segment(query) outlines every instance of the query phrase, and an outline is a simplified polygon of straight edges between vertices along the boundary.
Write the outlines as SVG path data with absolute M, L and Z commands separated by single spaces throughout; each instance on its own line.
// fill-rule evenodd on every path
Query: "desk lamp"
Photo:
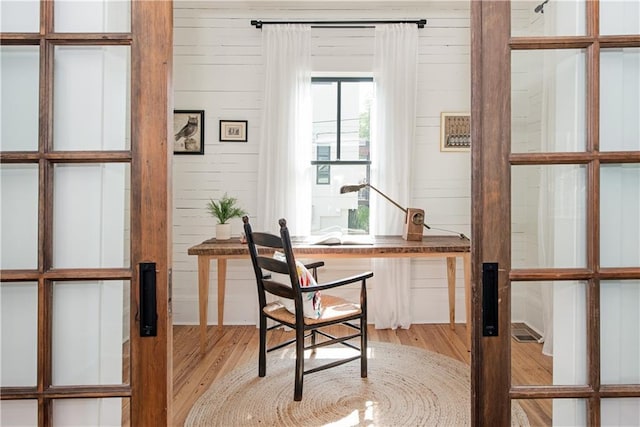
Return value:
M 411 208 L 405 208 L 401 206 L 378 189 L 367 183 L 362 184 L 341 186 L 340 190 L 340 194 L 356 192 L 366 187 L 371 188 L 405 213 L 405 222 L 402 235 L 403 239 L 410 241 L 421 241 L 423 237 L 423 227 L 428 229 L 432 228 L 424 222 L 425 213 L 423 209 Z

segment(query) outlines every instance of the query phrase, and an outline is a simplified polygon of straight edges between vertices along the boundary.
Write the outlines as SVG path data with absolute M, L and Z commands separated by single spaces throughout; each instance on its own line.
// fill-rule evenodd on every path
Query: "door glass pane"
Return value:
M 101 427 L 130 426 L 130 416 L 128 411 L 129 405 L 129 399 L 117 398 L 102 398 L 100 399 L 61 399 L 53 401 L 53 424 L 57 427 L 65 427 L 90 426 Z
M 129 199 L 130 179 L 130 168 L 128 164 L 109 163 L 84 165 L 74 164 L 58 164 L 54 166 L 53 229 L 53 265 L 57 268 L 68 268 L 127 267 L 129 263 L 129 247 L 130 203 Z
M 123 150 L 130 148 L 130 48 L 126 46 L 56 46 L 54 65 L 54 146 L 55 150 Z
M 603 398 L 601 401 L 601 427 L 614 427 L 640 426 L 640 398 Z
M 1 244 L 0 269 L 37 269 L 38 265 L 38 164 L 1 164 L 0 169 L 0 238 Z
M 0 287 L 0 373 L 0 387 L 25 386 L 36 387 L 37 381 L 38 293 L 37 283 L 31 282 L 1 282 Z M 11 425 L 1 423 L 1 425 Z
M 2 112 L 0 119 L 0 151 L 34 151 L 38 149 L 39 105 L 39 46 L 0 46 L 0 108 Z M 4 5 L 1 9 L 4 13 Z M 1 31 L 7 31 L 3 27 Z
M 123 361 L 129 360 L 129 322 L 128 301 L 130 285 L 128 281 L 89 281 L 85 282 L 54 282 L 53 288 L 52 345 L 52 385 L 78 385 L 121 384 L 129 382 L 129 369 Z
M 519 425 L 528 425 L 537 427 L 566 426 L 587 426 L 586 410 L 587 404 L 586 399 L 514 399 L 512 402 L 512 414 L 516 413 L 514 406 L 518 405 L 523 410 L 527 417 L 528 423 L 521 422 Z M 514 420 L 512 415 L 512 422 Z
M 40 24 L 40 2 L 37 0 L 2 0 L 0 3 L 0 27 L 2 32 L 38 32 Z
M 511 32 L 513 36 L 564 36 L 585 35 L 585 0 L 566 1 L 524 0 L 511 1 Z
M 640 305 L 640 280 L 630 280 L 628 281 L 602 281 L 601 286 L 600 308 L 601 314 L 601 384 L 640 384 L 640 313 L 638 309 Z
M 600 34 L 606 35 L 640 34 L 640 2 L 631 0 L 600 0 L 600 4 L 599 8 L 600 14 Z
M 0 425 L 4 426 L 27 427 L 38 426 L 38 404 L 37 400 L 0 400 Z
M 586 224 L 585 220 L 586 204 L 586 168 L 582 165 L 534 165 L 532 166 L 512 166 L 511 171 L 512 182 L 511 201 L 512 222 L 511 245 L 512 268 L 574 268 L 586 266 Z
M 600 98 L 601 102 L 600 115 L 600 151 L 623 151 L 640 150 L 640 89 L 640 48 L 626 48 L 624 49 L 602 49 L 601 54 L 600 87 Z M 640 23 L 640 15 L 636 13 L 636 20 Z
M 640 164 L 612 164 L 601 166 L 600 209 L 600 219 L 601 223 L 600 240 L 601 266 L 606 267 L 640 267 Z
M 566 281 L 568 282 L 556 281 L 552 282 L 511 282 L 511 289 L 511 358 L 511 376 L 513 385 L 577 385 L 586 384 L 587 378 L 586 355 L 586 284 L 582 282 Z
M 92 32 L 96 33 L 105 32 L 130 32 L 131 10 L 130 0 L 94 0 L 92 1 L 56 1 L 54 4 L 54 19 L 56 32 Z
M 511 149 L 513 153 L 539 152 L 569 152 L 584 151 L 586 146 L 585 103 L 586 90 L 585 79 L 585 51 L 581 49 L 569 49 L 565 50 L 512 51 L 511 56 L 511 108 L 512 138 Z

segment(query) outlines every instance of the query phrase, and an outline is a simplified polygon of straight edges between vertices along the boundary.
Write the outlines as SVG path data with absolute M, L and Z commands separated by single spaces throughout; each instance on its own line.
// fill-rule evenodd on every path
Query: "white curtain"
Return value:
M 538 216 L 538 252 L 539 264 L 546 267 L 553 265 L 554 253 L 554 214 L 553 181 L 552 171 L 547 168 L 540 168 L 540 176 Z M 544 52 L 543 75 L 541 126 L 541 142 L 540 146 L 542 152 L 553 151 L 556 143 L 555 138 L 555 104 L 552 98 L 556 90 L 555 85 L 555 68 L 556 62 L 553 56 L 553 52 Z M 542 309 L 542 327 L 540 342 L 544 343 L 542 353 L 549 356 L 553 356 L 553 292 L 554 282 L 540 282 Z
M 404 207 L 411 204 L 411 179 L 412 149 L 414 137 L 417 82 L 417 56 L 418 30 L 416 25 L 406 24 L 376 26 L 375 39 L 374 77 L 376 90 L 375 131 L 372 140 L 372 158 L 371 183 Z M 376 328 L 409 328 L 411 323 L 410 264 L 409 259 L 373 259 L 374 291 L 371 298 L 374 310 Z M 371 202 L 372 206 L 371 227 L 372 233 L 378 235 L 401 235 L 404 222 L 404 213 L 371 190 Z
M 311 104 L 311 65 L 310 54 L 311 46 L 310 27 L 302 25 L 269 25 L 262 28 L 263 40 L 263 57 L 265 65 L 265 88 L 258 167 L 258 193 L 256 230 L 278 232 L 278 219 L 285 218 L 292 235 L 306 235 L 310 234 L 311 212 Z

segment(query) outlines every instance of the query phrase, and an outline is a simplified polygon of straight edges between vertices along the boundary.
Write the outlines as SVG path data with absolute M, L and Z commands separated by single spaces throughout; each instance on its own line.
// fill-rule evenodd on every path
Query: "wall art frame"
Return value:
M 441 112 L 440 137 L 440 151 L 470 151 L 471 141 L 470 112 Z
M 173 154 L 187 154 L 204 155 L 204 140 L 205 110 L 174 110 L 173 120 L 174 126 L 174 145 Z
M 248 120 L 220 120 L 219 129 L 219 140 L 222 142 L 248 142 Z

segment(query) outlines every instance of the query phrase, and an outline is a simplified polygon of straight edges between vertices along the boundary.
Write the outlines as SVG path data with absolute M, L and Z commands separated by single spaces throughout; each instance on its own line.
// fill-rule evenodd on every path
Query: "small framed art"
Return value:
M 174 110 L 174 154 L 204 154 L 204 110 Z
M 470 113 L 459 112 L 449 113 L 442 112 L 441 115 L 441 146 L 440 144 L 441 151 L 469 151 L 471 143 L 470 122 Z
M 220 142 L 247 142 L 247 126 L 248 122 L 245 120 L 220 120 L 219 137 Z

